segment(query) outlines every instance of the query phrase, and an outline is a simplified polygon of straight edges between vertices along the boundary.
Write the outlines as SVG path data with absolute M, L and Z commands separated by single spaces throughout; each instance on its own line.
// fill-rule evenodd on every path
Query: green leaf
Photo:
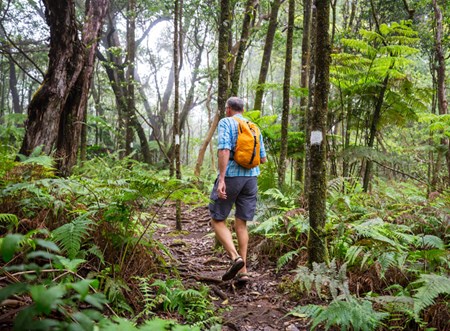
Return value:
M 46 248 L 52 251 L 56 252 L 60 252 L 60 249 L 54 242 L 46 240 L 40 239 L 34 239 L 35 243 L 40 246 L 44 248 Z
M 34 301 L 38 312 L 43 313 L 47 315 L 50 314 L 53 309 L 55 309 L 58 304 L 62 303 L 61 298 L 65 295 L 66 291 L 64 287 L 60 285 L 55 286 L 47 289 L 44 285 L 38 285 L 36 286 L 32 286 L 30 290 L 30 294 Z
M 71 270 L 69 271 L 76 272 L 78 267 L 81 263 L 83 263 L 87 261 L 83 259 L 69 259 L 62 256 L 57 256 L 57 258 L 55 262 L 55 265 L 57 268 Z
M 0 302 L 1 302 L 9 297 L 13 295 L 20 295 L 28 290 L 28 284 L 22 283 L 14 283 L 12 284 L 7 286 L 1 289 L 0 290 Z
M 10 234 L 3 238 L 1 249 L 1 251 L 2 257 L 5 262 L 9 262 L 12 258 L 14 255 L 19 244 L 24 237 L 23 235 L 19 234 Z
M 38 258 L 42 258 L 50 260 L 53 260 L 56 256 L 55 254 L 44 251 L 37 250 L 39 251 L 34 251 L 27 254 L 27 258 L 29 259 Z
M 73 283 L 70 285 L 75 291 L 81 295 L 81 300 L 85 300 L 84 299 L 89 292 L 90 286 L 90 285 L 97 280 L 93 280 L 85 279 L 78 282 L 74 283 Z
M 96 308 L 101 309 L 99 310 L 103 309 L 103 305 L 107 303 L 107 301 L 104 295 L 100 293 L 96 293 L 91 295 L 86 295 L 86 298 L 85 296 L 84 301 L 90 304 Z

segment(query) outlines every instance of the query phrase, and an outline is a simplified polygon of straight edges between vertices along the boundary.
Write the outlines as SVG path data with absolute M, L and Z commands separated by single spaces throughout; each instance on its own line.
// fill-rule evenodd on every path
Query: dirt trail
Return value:
M 249 249 L 248 262 L 248 270 L 251 276 L 251 282 L 245 285 L 239 285 L 234 281 L 222 282 L 221 277 L 229 265 L 230 261 L 226 254 L 213 249 L 215 240 L 209 223 L 210 219 L 207 207 L 192 209 L 185 208 L 182 213 L 183 232 L 179 233 L 175 232 L 175 206 L 165 206 L 158 214 L 158 222 L 168 226 L 160 229 L 156 235 L 171 251 L 177 262 L 177 266 L 184 282 L 201 282 L 209 286 L 213 291 L 212 295 L 216 297 L 215 304 L 222 307 L 230 306 L 233 308 L 225 311 L 223 317 L 223 331 L 272 331 L 276 330 L 285 331 L 308 330 L 305 320 L 285 315 L 296 305 L 276 289 L 282 276 L 275 273 L 275 264 L 257 255 L 251 241 Z

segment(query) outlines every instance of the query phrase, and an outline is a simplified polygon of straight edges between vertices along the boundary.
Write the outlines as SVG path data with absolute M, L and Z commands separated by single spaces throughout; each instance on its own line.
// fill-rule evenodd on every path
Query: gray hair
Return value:
M 243 112 L 244 110 L 244 101 L 241 99 L 237 97 L 231 97 L 227 100 L 226 105 L 232 109 L 237 112 Z

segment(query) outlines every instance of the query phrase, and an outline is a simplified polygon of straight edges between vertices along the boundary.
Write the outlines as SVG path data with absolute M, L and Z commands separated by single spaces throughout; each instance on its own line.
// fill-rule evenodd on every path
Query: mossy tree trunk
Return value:
M 326 235 L 324 230 L 326 219 L 326 192 L 327 188 L 326 175 L 326 152 L 327 148 L 326 139 L 326 123 L 328 107 L 329 81 L 330 54 L 329 27 L 329 0 L 316 0 L 316 15 L 317 23 L 315 57 L 316 74 L 315 77 L 315 87 L 313 109 L 311 113 L 310 162 L 309 213 L 310 231 L 308 241 L 308 261 L 310 265 L 314 262 L 320 263 L 328 260 L 326 241 Z
M 269 66 L 273 45 L 275 34 L 278 22 L 278 14 L 279 10 L 282 0 L 274 0 L 271 4 L 271 11 L 268 28 L 266 36 L 261 64 L 258 81 L 258 83 L 255 95 L 255 100 L 253 109 L 262 111 L 262 101 L 265 89 L 264 86 L 267 77 Z
M 433 0 L 433 5 L 435 17 L 436 26 L 435 31 L 435 54 L 437 62 L 436 70 L 437 72 L 437 92 L 438 110 L 440 115 L 444 115 L 448 113 L 448 106 L 446 94 L 446 87 L 445 83 L 446 77 L 446 72 L 445 53 L 442 42 L 444 32 L 443 23 L 443 16 L 442 11 L 439 5 L 437 0 Z M 447 177 L 448 179 L 447 186 L 450 185 L 450 147 L 448 138 L 443 138 L 441 144 L 447 147 L 446 157 L 447 165 Z
M 94 66 L 95 54 L 102 25 L 109 4 L 109 0 L 94 0 L 86 1 L 85 21 L 80 35 L 77 26 L 77 19 L 75 9 L 75 1 L 44 0 L 46 21 L 50 28 L 50 39 L 49 66 L 43 82 L 38 90 L 34 95 L 28 107 L 28 115 L 24 139 L 19 154 L 29 155 L 36 147 L 41 146 L 44 153 L 51 154 L 56 148 L 57 167 L 61 175 L 69 175 L 73 166 L 76 163 L 82 128 L 84 121 L 91 79 Z
M 311 38 L 312 16 L 312 0 L 303 0 L 303 23 L 302 46 L 301 68 L 300 85 L 301 89 L 309 89 L 310 56 L 311 52 Z M 308 100 L 308 96 L 302 96 L 300 100 L 300 115 L 298 123 L 298 129 L 306 131 L 305 129 L 307 125 L 306 118 Z M 304 158 L 299 157 L 295 159 L 295 176 L 296 180 L 301 181 L 303 178 L 303 172 Z M 301 148 L 301 152 L 305 152 L 305 143 Z
M 283 88 L 283 105 L 281 127 L 280 161 L 278 167 L 278 188 L 282 189 L 285 179 L 288 144 L 288 132 L 290 108 L 290 95 L 292 59 L 293 38 L 295 13 L 295 0 L 289 0 L 288 21 L 285 60 L 285 64 Z
M 229 38 L 231 29 L 230 6 L 230 0 L 221 0 L 220 3 L 219 32 L 218 57 L 218 90 L 217 103 L 219 116 L 219 120 L 225 116 L 225 104 L 228 97 L 229 87 L 228 55 L 229 53 Z

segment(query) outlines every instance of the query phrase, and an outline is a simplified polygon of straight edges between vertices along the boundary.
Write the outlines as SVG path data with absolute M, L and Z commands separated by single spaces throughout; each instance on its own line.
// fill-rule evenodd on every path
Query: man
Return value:
M 231 266 L 222 277 L 223 281 L 231 280 L 238 274 L 238 281 L 245 282 L 249 280 L 246 263 L 249 238 L 246 221 L 252 221 L 255 213 L 257 196 L 257 177 L 260 173 L 259 167 L 248 169 L 240 166 L 232 158 L 238 134 L 238 123 L 232 116 L 243 118 L 244 104 L 243 99 L 232 97 L 226 101 L 226 117 L 220 120 L 218 126 L 218 163 L 219 173 L 210 196 L 211 200 L 209 207 L 211 218 L 211 224 L 215 232 L 216 237 L 221 243 L 232 260 Z M 236 232 L 238 243 L 238 251 L 233 243 L 232 235 L 225 222 L 234 203 L 236 210 L 234 228 Z M 265 163 L 267 159 L 263 141 L 260 134 L 260 162 Z

